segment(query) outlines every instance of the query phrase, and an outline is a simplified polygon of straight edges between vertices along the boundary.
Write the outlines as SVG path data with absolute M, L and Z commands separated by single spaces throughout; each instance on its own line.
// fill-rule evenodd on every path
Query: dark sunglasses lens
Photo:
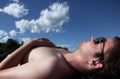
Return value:
M 106 38 L 102 37 L 98 37 L 100 38 L 97 38 L 93 41 L 97 44 L 102 43 L 106 41 Z

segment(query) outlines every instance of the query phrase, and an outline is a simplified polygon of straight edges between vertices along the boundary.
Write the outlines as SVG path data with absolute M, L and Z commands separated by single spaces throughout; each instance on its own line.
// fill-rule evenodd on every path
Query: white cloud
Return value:
M 19 28 L 20 29 L 20 33 L 23 33 L 27 30 L 31 28 L 32 24 L 27 20 L 22 19 L 22 20 L 16 22 L 16 28 Z
M 0 30 L 0 42 L 6 42 L 9 37 L 7 32 L 6 32 L 2 30 Z
M 6 37 L 3 37 L 0 41 L 1 42 L 5 42 L 11 37 L 7 36 L 4 36 Z
M 22 38 L 20 39 L 24 42 L 31 40 L 31 38 Z
M 10 36 L 14 37 L 12 36 L 16 36 L 17 32 L 15 30 L 12 30 L 9 32 Z
M 14 2 L 19 2 L 21 0 L 10 0 Z
M 27 14 L 28 14 L 28 9 L 25 9 L 24 5 L 20 5 L 19 3 L 12 3 L 6 6 L 2 9 L 0 7 L 0 12 L 7 13 L 5 14 L 11 15 L 17 18 L 19 18 Z
M 72 46 L 68 44 L 59 44 L 61 45 L 57 45 L 57 46 L 69 48 Z
M 3 11 L 0 7 L 0 12 L 2 12 Z
M 0 39 L 2 36 L 6 36 L 7 34 L 8 33 L 2 30 L 0 30 Z
M 6 31 L 0 30 L 0 42 L 5 42 L 10 38 L 16 35 L 18 33 L 14 30 L 11 30 L 9 33 L 9 35 Z
M 16 28 L 20 29 L 21 34 L 22 33 L 26 32 L 26 30 L 28 30 L 32 33 L 41 33 L 39 32 L 47 33 L 51 31 L 56 32 L 60 32 L 63 30 L 61 29 L 63 24 L 69 20 L 68 13 L 69 15 L 69 7 L 66 2 L 63 3 L 54 3 L 54 4 L 49 6 L 49 8 L 41 11 L 40 13 L 40 17 L 37 19 L 33 19 L 29 21 L 30 20 L 21 19 L 23 20 L 17 21 L 16 22 Z

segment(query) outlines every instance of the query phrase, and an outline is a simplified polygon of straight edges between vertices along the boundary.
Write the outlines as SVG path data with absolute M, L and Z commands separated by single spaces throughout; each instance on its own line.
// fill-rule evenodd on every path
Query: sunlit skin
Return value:
M 79 61 L 79 63 L 76 61 L 78 64 L 75 66 L 79 66 L 75 68 L 77 68 L 81 70 L 81 68 L 84 69 L 84 68 L 87 69 L 85 68 L 89 69 L 93 69 L 94 67 L 91 66 L 93 65 L 87 65 L 92 63 L 92 60 L 97 60 L 99 59 L 94 57 L 94 55 L 97 53 L 101 53 L 101 51 L 100 44 L 96 44 L 95 45 L 94 40 L 97 38 L 91 37 L 91 39 L 86 41 L 80 42 L 78 46 L 78 49 L 73 53 L 71 54 L 76 54 L 75 58 L 76 57 L 77 58 L 76 56 L 80 57 L 77 59 L 81 59 L 77 61 Z M 107 40 L 105 43 L 104 48 L 104 52 L 108 49 L 113 47 L 114 43 L 113 44 L 113 39 L 109 38 L 105 39 Z M 103 67 L 102 63 L 101 66 L 100 64 L 98 68 L 102 68 Z
M 95 44 L 94 41 L 97 38 L 92 37 L 91 39 L 80 43 L 78 46 L 78 48 L 75 52 L 71 53 L 72 52 L 63 49 L 47 47 L 39 47 L 35 48 L 32 50 L 28 47 L 32 47 L 30 46 L 38 44 L 40 43 L 38 41 L 30 42 L 29 42 L 25 44 L 20 48 L 16 50 L 18 51 L 13 52 L 12 55 L 8 56 L 9 57 L 5 59 L 1 65 L 3 64 L 7 65 L 9 64 L 5 63 L 7 61 L 13 58 L 11 57 L 14 56 L 18 59 L 14 60 L 14 59 L 8 62 L 13 62 L 18 61 L 22 59 L 21 64 L 21 65 L 16 67 L 12 67 L 9 69 L 3 69 L 3 71 L 1 66 L 0 69 L 1 67 L 0 75 L 0 79 L 11 79 L 9 78 L 18 79 L 56 79 L 71 78 L 73 73 L 74 73 L 74 69 L 76 69 L 80 71 L 82 71 L 101 68 L 103 67 L 103 64 L 98 60 L 99 59 L 93 56 L 96 54 L 101 52 L 100 44 Z M 105 41 L 104 51 L 105 51 L 113 46 L 113 44 L 114 44 L 112 39 L 108 38 L 106 42 Z M 17 55 L 18 57 L 15 56 Z M 25 51 L 26 49 L 26 53 Z M 29 51 L 31 52 L 28 52 Z M 22 73 L 23 72 L 25 73 Z
M 81 44 L 79 45 L 81 50 L 85 50 L 83 52 L 87 55 L 85 56 L 92 57 L 93 56 L 95 52 L 101 52 L 100 45 L 101 44 L 95 44 L 94 42 L 95 38 L 93 36 L 90 40 L 79 43 Z M 105 51 L 109 48 L 113 47 L 114 43 L 113 44 L 113 39 L 109 38 L 108 37 L 106 43 L 105 41 L 104 51 Z M 88 53 L 88 51 L 89 51 L 89 52 Z

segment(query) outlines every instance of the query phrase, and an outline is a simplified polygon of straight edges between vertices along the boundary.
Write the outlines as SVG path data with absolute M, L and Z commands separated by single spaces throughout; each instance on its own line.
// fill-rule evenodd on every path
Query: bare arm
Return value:
M 25 55 L 26 53 L 30 51 L 33 47 L 40 46 L 49 46 L 54 47 L 54 45 L 48 40 L 42 40 L 38 39 L 40 40 L 33 40 L 29 41 L 21 46 L 21 47 L 16 50 L 5 58 L 0 64 L 0 70 L 12 67 L 17 66 L 22 59 Z

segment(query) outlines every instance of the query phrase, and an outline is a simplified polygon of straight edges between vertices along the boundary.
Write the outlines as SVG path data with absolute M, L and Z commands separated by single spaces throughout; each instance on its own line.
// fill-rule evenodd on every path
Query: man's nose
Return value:
M 91 39 L 91 41 L 94 41 L 96 38 L 92 36 Z

